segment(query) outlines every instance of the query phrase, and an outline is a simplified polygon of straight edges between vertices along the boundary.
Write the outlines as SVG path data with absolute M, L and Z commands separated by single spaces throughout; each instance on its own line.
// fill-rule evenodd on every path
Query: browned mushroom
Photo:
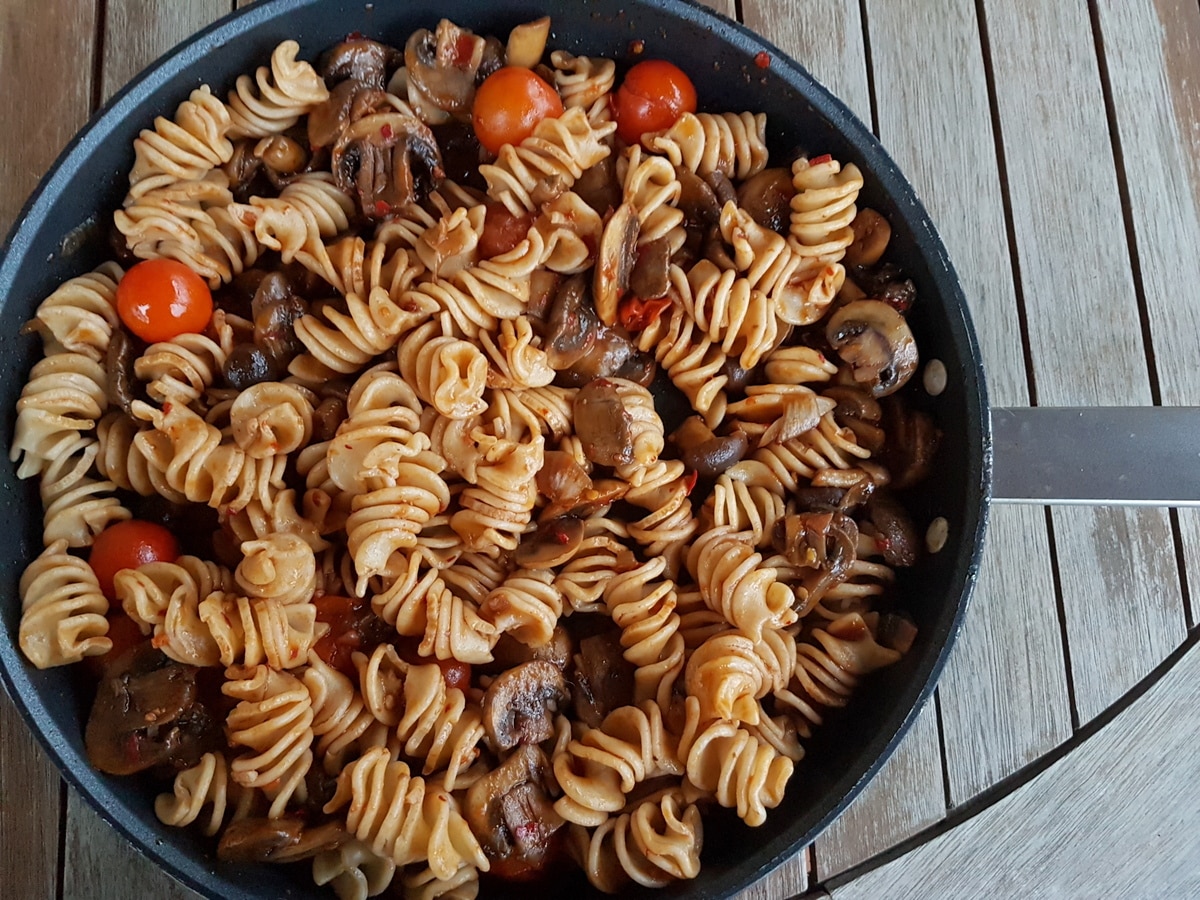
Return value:
M 851 224 L 854 240 L 845 252 L 844 261 L 847 266 L 871 266 L 878 262 L 887 248 L 891 234 L 891 227 L 887 220 L 875 210 L 865 207 L 860 209 Z
M 883 301 L 901 313 L 906 313 L 914 301 L 916 294 L 915 286 L 911 280 L 904 277 L 899 267 L 894 264 L 885 262 L 870 266 L 847 266 L 848 284 L 852 283 L 868 296 Z
M 634 667 L 624 658 L 618 629 L 610 628 L 602 632 L 579 640 L 579 652 L 574 656 L 575 667 L 573 699 L 577 718 L 590 727 L 599 727 L 607 715 L 615 709 L 634 703 Z M 572 616 L 571 620 L 586 618 L 582 616 Z
M 254 325 L 254 342 L 281 368 L 285 368 L 292 358 L 305 349 L 295 332 L 295 322 L 308 312 L 308 305 L 295 291 L 292 282 L 283 272 L 273 272 L 263 278 L 252 301 L 251 309 Z
M 134 341 L 124 329 L 114 329 L 110 338 L 106 359 L 106 393 L 109 403 L 131 415 L 131 404 L 138 396 L 137 389 L 140 384 L 134 373 L 134 363 L 138 353 Z
M 486 182 L 479 170 L 480 164 L 485 161 L 481 145 L 470 122 L 461 122 L 457 120 L 450 120 L 443 123 L 432 125 L 431 130 L 442 153 L 443 167 L 446 177 L 458 184 L 486 191 Z
M 556 813 L 550 793 L 549 763 L 541 748 L 526 745 L 517 749 L 504 763 L 475 782 L 468 790 L 464 808 L 467 821 L 492 864 L 490 870 L 495 874 L 526 879 L 547 867 L 555 857 L 553 837 L 566 822 Z
M 598 250 L 597 261 L 594 269 L 593 296 L 596 312 L 603 324 L 611 326 L 616 324 L 618 304 L 622 296 L 629 286 L 630 276 L 636 259 L 639 224 L 636 210 L 630 203 L 623 203 L 614 212 L 605 225 Z
M 256 186 L 259 182 L 258 177 L 262 170 L 262 160 L 253 153 L 257 140 L 244 139 L 235 142 L 232 155 L 222 168 L 229 181 L 229 188 L 238 202 L 247 202 L 250 196 L 256 192 Z
M 929 474 L 941 440 L 942 435 L 931 417 L 923 412 L 911 409 L 899 397 L 891 397 L 884 403 L 884 429 L 888 437 L 882 460 L 892 474 L 892 486 L 901 491 L 918 483 Z
M 577 274 L 563 282 L 554 299 L 546 325 L 543 345 L 550 365 L 559 372 L 556 382 L 562 386 L 577 387 L 597 377 L 621 377 L 646 386 L 653 380 L 656 369 L 654 357 L 640 351 L 623 335 L 602 325 L 588 300 L 586 277 Z
M 701 478 L 715 478 L 744 457 L 749 448 L 749 442 L 745 433 L 738 429 L 725 436 L 715 435 L 700 416 L 690 416 L 672 434 L 670 439 L 679 452 L 679 457 L 689 469 L 695 471 Z
M 887 564 L 899 567 L 908 567 L 915 564 L 920 553 L 921 537 L 906 510 L 888 491 L 876 491 L 866 505 L 865 510 L 866 517 L 872 527 L 872 535 Z
M 629 290 L 634 296 L 644 300 L 656 299 L 666 296 L 669 286 L 669 267 L 671 252 L 668 240 L 664 237 L 646 244 L 638 248 L 636 259 L 629 277 Z
M 341 423 L 346 419 L 347 413 L 345 401 L 335 397 L 327 397 L 320 402 L 313 412 L 313 422 L 312 443 L 318 443 L 332 439 Z
M 351 124 L 365 116 L 373 114 L 387 106 L 387 94 L 381 90 L 365 86 L 361 83 L 352 79 L 341 82 L 331 90 L 329 98 L 310 112 L 307 121 L 307 132 L 309 145 L 314 148 L 331 146 Z
M 551 662 L 537 660 L 520 665 L 501 674 L 494 680 L 485 693 L 483 704 L 483 724 L 492 747 L 497 750 L 508 750 L 520 744 L 539 743 L 553 736 L 553 716 L 570 697 L 562 671 Z
M 607 378 L 598 378 L 591 381 L 576 394 L 573 407 L 576 433 L 580 440 L 585 454 L 593 463 L 606 466 L 617 466 L 633 462 L 633 439 L 631 418 L 618 392 L 616 384 Z
M 622 188 L 616 177 L 615 156 L 610 154 L 598 163 L 587 169 L 575 183 L 572 189 L 587 205 L 603 217 L 613 210 L 622 202 Z
M 403 64 L 404 54 L 397 49 L 358 35 L 353 35 L 323 53 L 318 64 L 318 72 L 330 83 L 350 79 L 378 90 L 384 89 L 390 72 Z
M 569 516 L 561 516 L 544 521 L 535 531 L 524 536 L 514 554 L 517 564 L 527 569 L 550 568 L 565 564 L 577 553 L 585 535 L 586 527 L 582 519 Z
M 917 345 L 903 316 L 890 306 L 878 300 L 858 300 L 841 307 L 830 318 L 826 328 L 826 337 L 843 361 L 851 366 L 855 381 L 869 390 L 874 397 L 888 396 L 898 390 L 911 378 L 918 365 Z
M 206 750 L 213 749 L 224 739 L 219 725 L 198 698 L 197 669 L 172 661 L 146 641 L 131 647 L 110 664 L 100 685 L 85 729 L 85 742 L 88 759 L 95 768 L 110 774 L 128 775 L 161 765 L 184 768 L 195 764 Z
M 728 177 L 717 168 L 703 176 L 706 182 L 712 189 L 719 206 L 722 207 L 727 203 L 732 201 L 736 203 L 737 196 L 736 191 Z
M 331 165 L 338 188 L 358 198 L 363 215 L 370 219 L 382 218 L 410 203 L 422 200 L 443 178 L 440 151 L 430 129 L 416 117 L 394 112 L 381 112 L 366 116 L 354 122 L 341 133 L 333 147 Z
M 786 236 L 790 223 L 790 202 L 795 192 L 790 169 L 781 167 L 765 169 L 752 176 L 740 185 L 737 191 L 737 203 L 761 226 Z
M 725 388 L 728 393 L 735 394 L 742 394 L 749 383 L 750 384 L 755 375 L 755 370 L 745 368 L 740 365 L 739 356 L 727 356 L 721 370 L 722 376 L 726 378 Z
M 280 368 L 272 355 L 262 348 L 252 343 L 239 343 L 234 346 L 222 365 L 222 374 L 227 386 L 240 391 L 260 383 L 278 380 L 285 370 Z
M 801 590 L 797 594 L 798 602 L 807 608 L 819 601 L 829 589 L 844 580 L 857 556 L 858 526 L 849 516 L 838 512 L 816 512 L 786 515 L 776 523 L 772 536 L 773 546 L 796 566 L 816 570 L 804 579 Z
M 485 672 L 501 672 L 531 661 L 548 661 L 565 672 L 575 651 L 574 642 L 569 631 L 559 624 L 554 630 L 550 639 L 546 644 L 534 647 L 522 643 L 507 633 L 502 635 L 493 651 L 493 661 L 480 668 Z
M 722 270 L 729 270 L 737 268 L 718 226 L 709 226 L 705 235 L 702 247 L 704 257 Z
M 287 176 L 297 173 L 309 163 L 309 154 L 298 141 L 286 135 L 275 135 L 269 139 L 257 154 L 267 169 L 269 175 Z
M 909 651 L 918 633 L 918 629 L 914 622 L 904 613 L 886 613 L 880 616 L 877 628 L 876 640 L 882 645 L 903 654 Z
M 469 112 L 474 96 L 477 73 L 483 60 L 486 43 L 483 39 L 443 18 L 434 32 L 424 29 L 417 30 L 410 37 L 405 47 L 404 56 L 408 80 L 432 106 L 448 113 Z
M 711 186 L 696 174 L 683 167 L 676 167 L 676 176 L 682 189 L 676 206 L 685 213 L 685 226 L 688 230 L 703 233 L 719 223 L 721 207 Z
M 309 827 L 303 817 L 293 815 L 276 818 L 246 818 L 229 823 L 223 831 L 217 850 L 217 859 L 227 862 L 265 862 L 282 864 L 311 858 L 319 853 L 338 848 L 350 838 L 339 822 L 329 822 Z

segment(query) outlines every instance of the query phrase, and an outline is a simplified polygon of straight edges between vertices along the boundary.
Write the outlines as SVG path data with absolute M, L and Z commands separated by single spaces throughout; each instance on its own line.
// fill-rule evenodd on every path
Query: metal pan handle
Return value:
M 1200 506 L 1200 407 L 1036 407 L 1032 408 L 997 408 L 992 410 L 994 458 L 993 495 L 994 502 L 1060 505 Z

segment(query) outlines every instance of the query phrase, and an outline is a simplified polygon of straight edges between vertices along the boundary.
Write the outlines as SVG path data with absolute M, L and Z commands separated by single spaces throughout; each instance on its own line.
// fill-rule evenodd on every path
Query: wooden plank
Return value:
M 702 4 L 719 13 L 731 19 L 737 21 L 736 4 L 735 0 L 699 0 Z
M 1200 720 L 1193 714 L 1200 701 L 1200 648 L 1193 647 L 1157 684 L 1073 752 L 971 820 L 832 892 L 834 900 L 1015 896 L 1050 897 L 1194 897 L 1200 895 L 1200 854 L 1196 854 L 1195 839 L 1200 830 L 1200 782 L 1196 778 L 1195 746 L 1200 739 Z
M 102 79 L 102 96 L 107 99 L 155 59 L 195 32 L 231 10 L 228 0 L 191 0 L 181 3 L 164 3 L 159 0 L 108 0 L 105 27 L 105 55 Z
M 92 92 L 91 56 L 95 32 L 95 4 L 63 0 L 50 0 L 35 7 L 18 0 L 0 0 L 0 80 L 10 88 L 0 92 L 0 185 L 0 234 L 6 234 L 26 199 L 57 154 L 89 114 Z M 0 691 L 0 826 L 0 879 L 7 897 L 54 897 L 58 878 L 62 787 L 60 778 L 36 744 L 8 697 Z M 70 65 L 43 65 L 47 47 L 71 48 L 77 63 Z
M 777 900 L 781 898 L 797 896 L 807 890 L 809 874 L 808 854 L 802 851 L 737 895 L 734 900 Z
M 744 24 L 765 37 L 802 65 L 870 127 L 872 119 L 860 9 L 857 0 L 809 0 L 801 4 L 786 0 L 744 0 L 742 7 Z
M 985 0 L 986 20 L 1025 310 L 1038 402 L 1043 405 L 1148 404 L 1152 398 L 1091 27 L 1085 6 L 1044 0 L 1020 6 Z M 1168 516 L 1163 510 L 1069 508 L 1052 511 L 1076 711 L 1081 722 L 1089 721 L 1142 677 L 1184 638 L 1184 614 Z
M 1200 331 L 1200 305 L 1195 302 L 1200 273 L 1200 179 L 1200 6 L 1187 0 L 1137 0 L 1133 3 L 1102 0 L 1096 4 L 1128 195 L 1129 211 L 1139 263 L 1139 275 L 1154 345 L 1161 400 L 1164 405 L 1187 405 L 1200 395 L 1200 375 L 1195 366 L 1195 337 Z M 1196 599 L 1200 586 L 1193 573 L 1200 572 L 1200 513 L 1190 509 L 1179 514 L 1185 560 L 1191 574 L 1192 622 L 1200 612 Z
M 7 897 L 52 897 L 56 889 L 59 851 L 59 825 L 62 788 L 57 772 L 43 754 L 6 694 L 0 689 L 0 795 L 5 800 L 0 803 L 0 877 Z
M 867 11 L 880 137 L 916 189 L 938 227 L 963 284 L 978 333 L 992 402 L 1002 406 L 1028 405 L 1029 397 L 1011 259 L 1005 233 L 1004 211 L 978 23 L 973 0 L 943 0 L 908 8 L 885 0 L 867 0 Z M 1011 507 L 993 510 L 982 571 L 962 633 L 939 688 L 951 803 L 960 804 L 1070 736 L 1071 720 L 1044 512 L 1035 508 Z M 1022 572 L 1023 590 L 1011 591 L 1011 573 Z M 920 65 L 914 65 L 911 48 L 921 46 Z
M 874 855 L 945 814 L 939 743 L 931 707 L 923 716 L 892 760 L 839 822 L 835 823 L 815 844 L 816 876 L 821 878 Z M 797 60 L 869 125 L 872 117 L 861 13 L 857 0 L 815 0 L 800 5 L 783 0 L 746 0 L 742 6 L 744 22 Z M 922 787 L 913 790 L 914 781 Z
M 200 900 L 200 896 L 170 877 L 154 863 L 136 851 L 132 845 L 105 823 L 72 788 L 69 792 L 65 855 L 68 862 L 64 869 L 62 900 L 125 900 L 136 897 L 152 897 L 158 900 Z
M 938 763 L 938 738 L 935 706 L 931 701 L 919 714 L 911 729 L 877 776 L 818 840 L 815 845 L 815 875 L 823 881 L 860 863 L 893 846 L 943 818 L 946 813 L 941 769 Z

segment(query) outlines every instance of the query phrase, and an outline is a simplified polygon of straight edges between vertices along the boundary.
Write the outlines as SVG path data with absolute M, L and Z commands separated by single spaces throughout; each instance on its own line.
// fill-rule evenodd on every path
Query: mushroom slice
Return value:
M 577 435 L 582 443 L 585 455 L 594 463 L 606 466 L 617 466 L 633 462 L 633 437 L 631 416 L 622 400 L 616 383 L 606 378 L 596 378 L 578 391 L 574 401 L 574 415 Z
M 574 658 L 574 709 L 577 718 L 589 727 L 597 728 L 612 710 L 634 703 L 634 666 L 624 658 L 620 640 L 621 632 L 614 627 L 602 632 L 579 640 L 579 651 Z
M 858 528 L 854 520 L 841 512 L 815 512 L 786 515 L 776 523 L 772 536 L 773 546 L 797 567 L 816 570 L 804 579 L 801 590 L 797 592 L 797 600 L 804 607 L 798 611 L 803 615 L 831 588 L 845 580 L 857 556 Z
M 681 186 L 681 192 L 676 206 L 685 213 L 685 225 L 688 229 L 704 233 L 711 227 L 715 227 L 719 222 L 721 207 L 711 186 L 696 174 L 685 168 L 676 166 L 675 171 L 676 177 Z
M 448 20 L 442 19 L 434 32 L 421 28 L 411 35 L 405 47 L 404 56 L 409 84 L 436 108 L 449 113 L 469 112 L 474 96 L 476 74 L 482 62 L 486 43 L 483 38 L 457 26 Z
M 635 297 L 645 300 L 661 298 L 667 294 L 669 286 L 669 267 L 671 251 L 668 239 L 664 237 L 641 246 L 636 255 L 636 261 L 629 276 L 629 289 Z
M 306 126 L 309 145 L 314 149 L 332 145 L 346 128 L 356 120 L 379 111 L 388 105 L 387 94 L 381 91 L 351 79 L 340 83 L 331 90 L 329 98 L 309 113 Z
M 502 871 L 534 872 L 544 868 L 553 856 L 552 837 L 566 822 L 555 812 L 549 790 L 549 762 L 540 747 L 525 745 L 516 750 L 504 763 L 473 784 L 468 790 L 465 803 L 465 817 L 489 859 L 503 862 Z
M 509 634 L 502 635 L 493 650 L 493 661 L 482 668 L 489 672 L 501 672 L 524 663 L 537 660 L 550 662 L 565 672 L 570 663 L 575 650 L 574 641 L 570 633 L 561 625 L 557 625 L 553 631 L 550 640 L 543 645 L 532 647 L 522 643 Z
M 327 50 L 320 59 L 318 71 L 323 77 L 332 82 L 349 79 L 380 91 L 384 89 L 389 71 L 399 67 L 404 61 L 404 54 L 397 49 L 361 36 L 354 36 Z
M 440 151 L 430 129 L 417 118 L 396 112 L 383 112 L 366 116 L 353 123 L 341 133 L 333 148 L 331 166 L 338 187 L 359 199 L 361 209 L 366 218 L 381 218 L 410 203 L 422 200 L 444 177 Z
M 594 273 L 593 296 L 596 311 L 602 323 L 611 326 L 616 324 L 619 300 L 629 285 L 630 277 L 637 255 L 637 240 L 639 233 L 639 224 L 636 210 L 630 203 L 622 203 L 609 219 L 602 234 Z
M 540 743 L 553 735 L 553 717 L 561 705 L 567 702 L 569 695 L 562 671 L 552 663 L 539 660 L 522 664 L 501 674 L 487 689 L 483 702 L 483 723 L 492 747 L 497 750 L 508 750 L 520 744 Z
M 228 862 L 257 862 L 286 863 L 307 859 L 322 852 L 335 849 L 348 840 L 349 836 L 338 822 L 330 822 L 306 828 L 305 819 L 299 816 L 284 816 L 279 818 L 247 818 L 232 822 L 225 828 L 217 848 L 218 859 Z
M 131 414 L 132 401 L 138 398 L 137 389 L 141 385 L 135 374 L 134 365 L 137 353 L 133 340 L 124 329 L 117 328 L 112 331 L 107 351 L 106 362 L 106 395 L 110 404 L 119 408 L 126 414 Z
M 855 301 L 837 310 L 831 317 L 826 328 L 827 340 L 845 362 L 851 366 L 855 381 L 867 388 L 875 398 L 886 396 L 900 389 L 912 376 L 918 366 L 918 353 L 916 343 L 903 316 L 885 302 L 867 299 Z
M 790 169 L 781 167 L 764 169 L 741 184 L 737 191 L 737 205 L 751 216 L 757 224 L 786 237 L 790 223 L 790 202 L 795 192 Z
M 863 207 L 857 214 L 851 224 L 854 240 L 845 252 L 844 263 L 848 266 L 871 266 L 878 262 L 889 244 L 891 235 L 891 226 L 885 218 L 875 210 Z
M 742 459 L 750 448 L 747 435 L 738 428 L 730 434 L 723 436 L 715 435 L 700 416 L 690 416 L 671 436 L 671 440 L 679 452 L 679 457 L 688 469 L 694 471 L 702 478 L 715 478 Z
M 542 523 L 535 531 L 524 536 L 515 553 L 516 563 L 526 569 L 545 569 L 562 565 L 571 560 L 578 551 L 584 539 L 586 527 L 582 519 L 569 516 L 559 516 Z
M 887 564 L 896 567 L 907 567 L 915 564 L 920 554 L 921 538 L 907 511 L 888 491 L 878 491 L 872 496 L 865 508 L 866 516 L 876 532 L 873 536 Z

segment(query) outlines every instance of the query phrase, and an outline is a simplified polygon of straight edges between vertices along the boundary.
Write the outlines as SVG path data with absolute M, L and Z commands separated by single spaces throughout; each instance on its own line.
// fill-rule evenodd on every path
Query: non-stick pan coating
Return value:
M 945 435 L 935 476 L 908 500 L 920 523 L 940 514 L 950 522 L 950 538 L 943 552 L 900 574 L 901 605 L 911 611 L 921 632 L 905 660 L 867 681 L 846 712 L 833 716 L 810 742 L 782 803 L 760 829 L 747 829 L 727 814 L 706 816 L 704 862 L 699 879 L 646 895 L 701 898 L 730 896 L 804 845 L 834 818 L 891 752 L 929 694 L 947 655 L 975 578 L 981 551 L 990 483 L 990 430 L 979 354 L 959 285 L 931 222 L 901 174 L 860 121 L 783 54 L 742 27 L 683 0 L 530 4 L 518 2 L 361 3 L 277 0 L 255 4 L 207 30 L 163 58 L 114 99 L 65 152 L 18 219 L 0 266 L 0 406 L 7 412 L 10 440 L 16 400 L 39 350 L 37 338 L 18 335 L 39 301 L 65 279 L 89 270 L 105 258 L 105 228 L 126 190 L 134 136 L 158 114 L 169 115 L 194 87 L 207 82 L 222 96 L 238 75 L 265 63 L 278 41 L 296 39 L 308 59 L 354 30 L 400 46 L 412 29 L 432 26 L 443 16 L 482 33 L 504 34 L 514 25 L 547 13 L 553 16 L 552 47 L 628 61 L 630 40 L 645 41 L 644 57 L 669 57 L 692 75 L 704 110 L 766 111 L 772 152 L 784 160 L 797 147 L 858 164 L 867 179 L 860 203 L 882 210 L 895 229 L 891 254 L 917 283 L 919 300 L 909 316 L 924 359 L 941 358 L 949 374 L 949 388 L 929 405 Z M 0 478 L 0 568 L 4 636 L 0 640 L 0 662 L 9 692 L 63 773 L 113 825 L 175 876 L 203 894 L 232 898 L 329 897 L 310 883 L 305 867 L 237 867 L 216 863 L 210 842 L 194 831 L 163 827 L 153 814 L 153 792 L 144 781 L 100 776 L 87 764 L 82 741 L 86 704 L 67 669 L 34 671 L 15 648 L 20 612 L 17 584 L 21 571 L 40 549 L 41 515 L 35 484 L 16 480 L 13 464 L 5 463 Z M 768 70 L 756 68 L 753 56 L 764 49 L 772 58 Z M 572 896 L 593 894 L 586 884 L 571 883 Z

